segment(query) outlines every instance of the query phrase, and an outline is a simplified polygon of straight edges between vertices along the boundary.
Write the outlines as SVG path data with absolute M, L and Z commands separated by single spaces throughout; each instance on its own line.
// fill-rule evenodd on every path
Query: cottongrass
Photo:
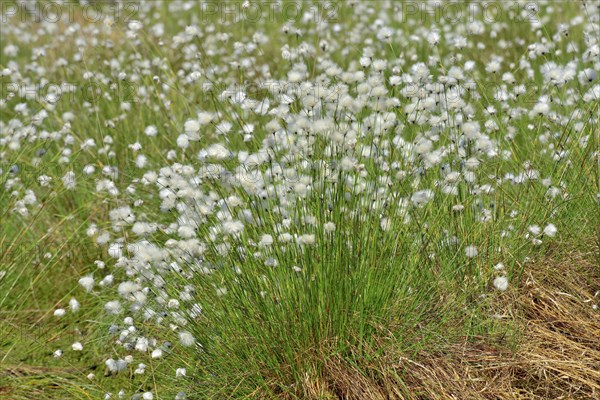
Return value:
M 102 97 L 94 102 L 75 92 L 76 101 L 44 96 L 40 111 L 28 97 L 12 92 L 0 105 L 8 117 L 0 122 L 0 141 L 5 204 L 14 226 L 35 218 L 51 204 L 46 223 L 56 214 L 77 222 L 86 244 L 103 250 L 78 277 L 78 299 L 54 310 L 55 317 L 76 319 L 86 311 L 86 302 L 103 304 L 98 318 L 108 327 L 104 343 L 112 349 L 104 364 L 112 377 L 129 371 L 142 376 L 154 360 L 168 360 L 169 372 L 149 391 L 117 394 L 152 399 L 162 387 L 177 399 L 190 392 L 205 397 L 310 397 L 321 392 L 309 383 L 344 370 L 358 382 L 370 380 L 369 362 L 380 362 L 387 351 L 399 355 L 438 346 L 495 318 L 472 299 L 501 298 L 522 282 L 526 258 L 569 228 L 569 215 L 596 203 L 591 170 L 597 157 L 598 65 L 598 18 L 586 8 L 545 4 L 538 12 L 549 18 L 537 21 L 489 23 L 482 18 L 442 25 L 399 21 L 395 2 L 351 2 L 340 7 L 341 22 L 317 19 L 309 6 L 296 22 L 264 18 L 240 29 L 198 22 L 196 4 L 181 1 L 144 3 L 140 19 L 118 27 L 110 23 L 66 27 L 42 21 L 37 33 L 14 21 L 7 25 L 2 76 L 17 85 L 69 79 L 96 83 Z M 135 84 L 135 100 L 119 98 L 115 92 L 128 79 Z M 95 63 L 87 54 L 95 49 L 107 55 L 106 62 Z M 62 40 L 74 44 L 64 56 L 56 47 Z M 73 342 L 73 351 L 86 351 L 89 343 Z M 36 166 L 30 177 L 20 168 Z M 563 18 L 558 12 L 564 8 L 573 15 Z

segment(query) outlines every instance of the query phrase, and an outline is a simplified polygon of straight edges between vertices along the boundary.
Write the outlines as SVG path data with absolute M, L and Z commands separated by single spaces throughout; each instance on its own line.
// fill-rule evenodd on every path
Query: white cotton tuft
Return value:
M 69 302 L 69 306 L 72 312 L 75 313 L 80 309 L 80 304 L 75 298 L 71 298 L 71 299 Z
M 109 371 L 112 372 L 116 372 L 117 370 L 117 363 L 114 359 L 110 358 L 104 362 Z
M 149 342 L 147 338 L 143 337 L 140 337 L 136 339 L 135 349 L 141 352 L 146 352 L 148 349 L 148 344 Z
M 139 375 L 144 374 L 146 366 L 145 364 L 141 363 L 140 363 L 134 372 L 134 374 L 138 374 Z
M 268 234 L 266 234 L 262 235 L 259 245 L 261 247 L 266 247 L 271 246 L 274 242 L 273 238 L 272 236 Z
M 188 146 L 189 148 L 189 139 L 187 135 L 183 134 L 181 135 L 179 135 L 176 141 L 177 146 L 183 149 L 186 149 Z
M 555 225 L 551 223 L 545 227 L 543 231 L 544 235 L 551 237 L 553 237 L 556 235 L 557 231 L 557 229 Z
M 411 197 L 411 201 L 416 205 L 423 205 L 427 203 L 433 199 L 434 195 L 433 191 L 429 189 L 425 189 L 427 190 L 418 191 L 414 193 Z
M 501 291 L 505 291 L 508 287 L 508 280 L 506 276 L 501 276 L 494 279 L 493 284 L 495 288 Z
M 469 258 L 473 258 L 477 256 L 478 255 L 478 251 L 476 246 L 467 246 L 465 249 L 465 255 Z
M 157 132 L 158 132 L 156 126 L 152 125 L 149 126 L 144 129 L 144 132 L 147 136 L 152 137 L 156 136 Z
M 531 225 L 528 229 L 530 233 L 534 235 L 535 236 L 539 235 L 541 232 L 541 228 L 537 225 Z
M 324 228 L 325 232 L 329 233 L 335 231 L 336 227 L 336 226 L 334 222 L 328 222 L 324 224 Z
M 105 304 L 105 309 L 107 313 L 114 315 L 119 314 L 121 311 L 121 305 L 119 301 L 115 300 L 116 301 L 110 301 Z
M 123 254 L 123 245 L 120 243 L 113 243 L 109 246 L 108 251 L 108 253 L 111 257 L 116 258 L 120 258 Z
M 141 286 L 138 284 L 130 281 L 127 281 L 120 283 L 118 287 L 118 292 L 121 296 L 126 297 L 133 293 L 138 291 L 141 290 Z
M 302 234 L 304 235 L 300 235 L 297 239 L 298 244 L 301 245 L 312 245 L 316 242 L 316 238 L 314 234 Z
M 82 278 L 78 281 L 81 286 L 83 286 L 86 291 L 89 292 L 93 289 L 95 281 L 94 283 L 94 280 L 93 275 L 89 275 Z
M 163 355 L 163 351 L 160 349 L 156 349 L 152 351 L 151 356 L 153 359 L 157 359 L 162 357 Z
M 187 120 L 184 124 L 184 130 L 186 134 L 196 134 L 200 129 L 200 124 L 195 120 L 189 119 L 191 120 Z
M 195 344 L 195 340 L 194 336 L 190 333 L 186 331 L 183 331 L 179 332 L 179 338 L 180 342 L 183 346 L 187 347 L 191 346 Z

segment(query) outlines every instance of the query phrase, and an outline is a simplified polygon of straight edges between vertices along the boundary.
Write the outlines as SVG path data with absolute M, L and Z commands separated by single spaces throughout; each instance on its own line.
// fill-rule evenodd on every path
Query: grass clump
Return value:
M 523 375 L 523 358 L 504 359 L 511 351 L 537 357 L 521 340 L 523 321 L 555 318 L 547 308 L 530 310 L 519 295 L 528 292 L 532 262 L 553 246 L 566 249 L 598 224 L 598 20 L 588 3 L 498 4 L 494 16 L 484 4 L 469 4 L 463 19 L 433 14 L 395 2 L 231 2 L 214 4 L 179 2 L 94 3 L 103 18 L 89 22 L 84 5 L 52 22 L 13 2 L 1 38 L 0 201 L 0 309 L 6 329 L 12 333 L 0 345 L 9 396 L 19 398 L 30 387 L 36 396 L 84 398 L 395 398 L 456 398 L 460 390 L 492 396 L 518 383 L 497 366 L 510 364 L 517 375 Z M 492 361 L 501 383 L 494 391 L 457 377 L 465 366 L 479 365 L 478 355 Z M 586 386 L 582 394 L 596 391 L 590 364 L 578 363 L 578 372 L 560 371 Z M 534 328 L 539 336 L 558 341 L 554 331 Z M 535 306 L 557 300 L 548 291 Z M 542 389 L 528 387 L 523 393 L 539 397 Z M 248 18 L 249 10 L 260 11 L 258 18 Z M 574 277 L 594 273 L 573 270 Z M 126 14 L 107 14 L 117 7 Z

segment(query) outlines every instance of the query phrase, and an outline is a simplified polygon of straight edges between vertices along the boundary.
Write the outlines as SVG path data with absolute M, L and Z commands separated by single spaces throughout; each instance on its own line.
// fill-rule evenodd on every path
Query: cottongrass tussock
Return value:
M 305 2 L 294 19 L 282 17 L 286 2 L 272 2 L 270 18 L 201 20 L 201 5 L 193 1 L 139 2 L 138 19 L 123 25 L 104 21 L 39 21 L 32 25 L 11 14 L 3 24 L 1 73 L 2 87 L 31 87 L 28 91 L 3 90 L 0 105 L 1 203 L 15 241 L 22 226 L 30 223 L 36 233 L 64 238 L 66 246 L 46 260 L 58 266 L 62 252 L 99 249 L 99 257 L 83 257 L 64 277 L 73 288 L 53 309 L 54 318 L 75 325 L 90 323 L 103 334 L 95 342 L 73 341 L 70 349 L 79 353 L 100 345 L 106 374 L 95 372 L 94 382 L 112 382 L 129 373 L 136 384 L 101 394 L 107 398 L 309 398 L 344 392 L 326 379 L 334 358 L 363 378 L 377 380 L 366 360 L 438 346 L 458 335 L 483 328 L 495 316 L 488 306 L 518 287 L 530 259 L 573 229 L 571 221 L 597 205 L 600 194 L 593 175 L 597 161 L 600 49 L 597 8 L 592 3 L 536 2 L 535 7 L 497 2 L 498 15 L 491 21 L 472 3 L 468 19 L 436 20 L 434 13 L 423 21 L 401 12 L 394 1 L 336 3 L 335 19 L 315 18 L 316 8 Z M 92 101 L 75 90 L 70 96 L 51 97 L 35 90 L 37 83 L 60 85 L 74 82 L 93 83 L 97 94 Z M 113 94 L 122 85 L 135 89 L 135 102 Z M 55 358 L 65 358 L 69 349 L 52 349 Z

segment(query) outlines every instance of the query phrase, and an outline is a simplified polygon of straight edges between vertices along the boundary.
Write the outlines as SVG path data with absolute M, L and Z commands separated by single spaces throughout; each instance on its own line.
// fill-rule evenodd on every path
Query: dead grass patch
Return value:
M 513 351 L 506 343 L 499 344 L 497 338 L 473 338 L 446 348 L 443 352 L 419 355 L 413 359 L 403 357 L 394 363 L 390 357 L 383 357 L 368 376 L 341 359 L 335 358 L 326 362 L 322 376 L 316 380 L 308 377 L 303 384 L 302 397 L 314 399 L 346 399 L 357 400 L 374 399 L 431 400 L 485 400 L 600 399 L 600 324 L 599 311 L 591 307 L 600 301 L 600 270 L 597 259 L 598 249 L 595 245 L 588 254 L 579 250 L 563 255 L 551 254 L 547 258 L 527 267 L 519 289 L 502 295 L 502 302 L 506 313 L 522 330 L 516 347 Z

